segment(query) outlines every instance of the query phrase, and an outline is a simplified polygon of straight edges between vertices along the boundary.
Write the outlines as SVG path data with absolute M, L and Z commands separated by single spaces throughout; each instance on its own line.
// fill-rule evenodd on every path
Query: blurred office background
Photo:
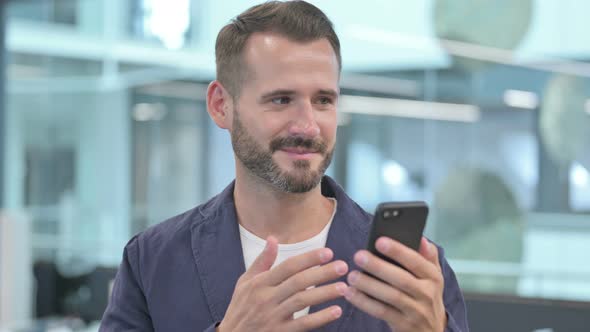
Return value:
M 567 332 L 590 324 L 590 168 L 590 24 L 587 19 L 590 2 L 583 0 L 427 0 L 411 1 L 395 0 L 335 1 L 312 1 L 332 18 L 344 49 L 337 152 L 328 172 L 369 212 L 380 202 L 392 200 L 426 200 L 432 208 L 426 235 L 443 245 L 469 301 L 472 326 L 492 326 L 497 332 L 507 314 L 527 312 L 522 331 L 554 328 L 568 320 Z M 229 135 L 216 127 L 205 112 L 205 88 L 214 77 L 214 42 L 219 28 L 256 1 L 220 0 L 4 0 L 2 6 L 0 89 L 0 331 L 95 331 L 107 301 L 109 284 L 121 259 L 123 246 L 132 236 L 150 226 L 204 202 L 231 181 L 235 170 Z

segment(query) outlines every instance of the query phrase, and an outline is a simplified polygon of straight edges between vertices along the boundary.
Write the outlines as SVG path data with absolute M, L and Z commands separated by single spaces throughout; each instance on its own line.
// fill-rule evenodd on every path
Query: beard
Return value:
M 299 136 L 279 137 L 272 140 L 267 148 L 256 142 L 253 136 L 250 135 L 239 119 L 238 110 L 234 110 L 233 129 L 231 133 L 231 139 L 234 152 L 236 156 L 245 167 L 248 170 L 254 175 L 270 184 L 281 191 L 289 193 L 303 193 L 308 192 L 315 188 L 320 182 L 326 170 L 330 165 L 334 149 L 328 150 L 326 143 L 319 139 L 310 139 Z M 272 158 L 274 152 L 284 148 L 301 147 L 320 154 L 324 158 L 316 170 L 311 169 L 311 164 L 309 160 L 297 160 L 293 162 L 294 170 L 290 171 L 281 169 L 279 165 Z

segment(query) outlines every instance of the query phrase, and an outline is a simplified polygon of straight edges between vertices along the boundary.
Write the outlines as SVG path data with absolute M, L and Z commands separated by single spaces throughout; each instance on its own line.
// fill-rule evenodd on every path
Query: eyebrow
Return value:
M 331 97 L 336 98 L 340 95 L 339 94 L 337 91 L 330 89 L 328 90 L 319 90 L 319 94 L 322 95 L 326 95 Z
M 297 93 L 293 90 L 283 89 L 277 89 L 279 90 L 274 90 L 264 94 L 258 100 L 263 101 L 277 97 L 286 96 L 292 96 L 296 94 Z M 328 89 L 322 89 L 318 91 L 319 96 L 320 95 L 324 95 L 329 96 L 335 98 L 337 98 L 339 94 L 336 90 Z

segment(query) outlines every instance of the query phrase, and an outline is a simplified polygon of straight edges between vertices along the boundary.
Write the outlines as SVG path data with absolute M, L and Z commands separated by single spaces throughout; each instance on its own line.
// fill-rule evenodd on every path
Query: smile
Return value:
M 297 147 L 293 148 L 283 148 L 279 150 L 285 153 L 291 158 L 297 159 L 300 160 L 304 160 L 311 159 L 313 156 L 318 154 L 318 152 L 314 150 Z

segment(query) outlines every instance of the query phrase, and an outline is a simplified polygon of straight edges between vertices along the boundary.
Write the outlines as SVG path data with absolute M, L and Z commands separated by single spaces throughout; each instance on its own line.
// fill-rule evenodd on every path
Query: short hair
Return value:
M 223 27 L 218 34 L 215 47 L 217 80 L 225 87 L 234 99 L 238 98 L 242 83 L 246 80 L 247 72 L 243 51 L 249 37 L 256 32 L 272 32 L 298 42 L 304 42 L 313 41 L 325 38 L 329 41 L 335 53 L 340 71 L 342 66 L 339 40 L 333 28 L 333 24 L 319 8 L 305 1 L 297 0 L 284 2 L 278 1 L 270 1 L 252 7 L 239 15 L 228 24 Z

